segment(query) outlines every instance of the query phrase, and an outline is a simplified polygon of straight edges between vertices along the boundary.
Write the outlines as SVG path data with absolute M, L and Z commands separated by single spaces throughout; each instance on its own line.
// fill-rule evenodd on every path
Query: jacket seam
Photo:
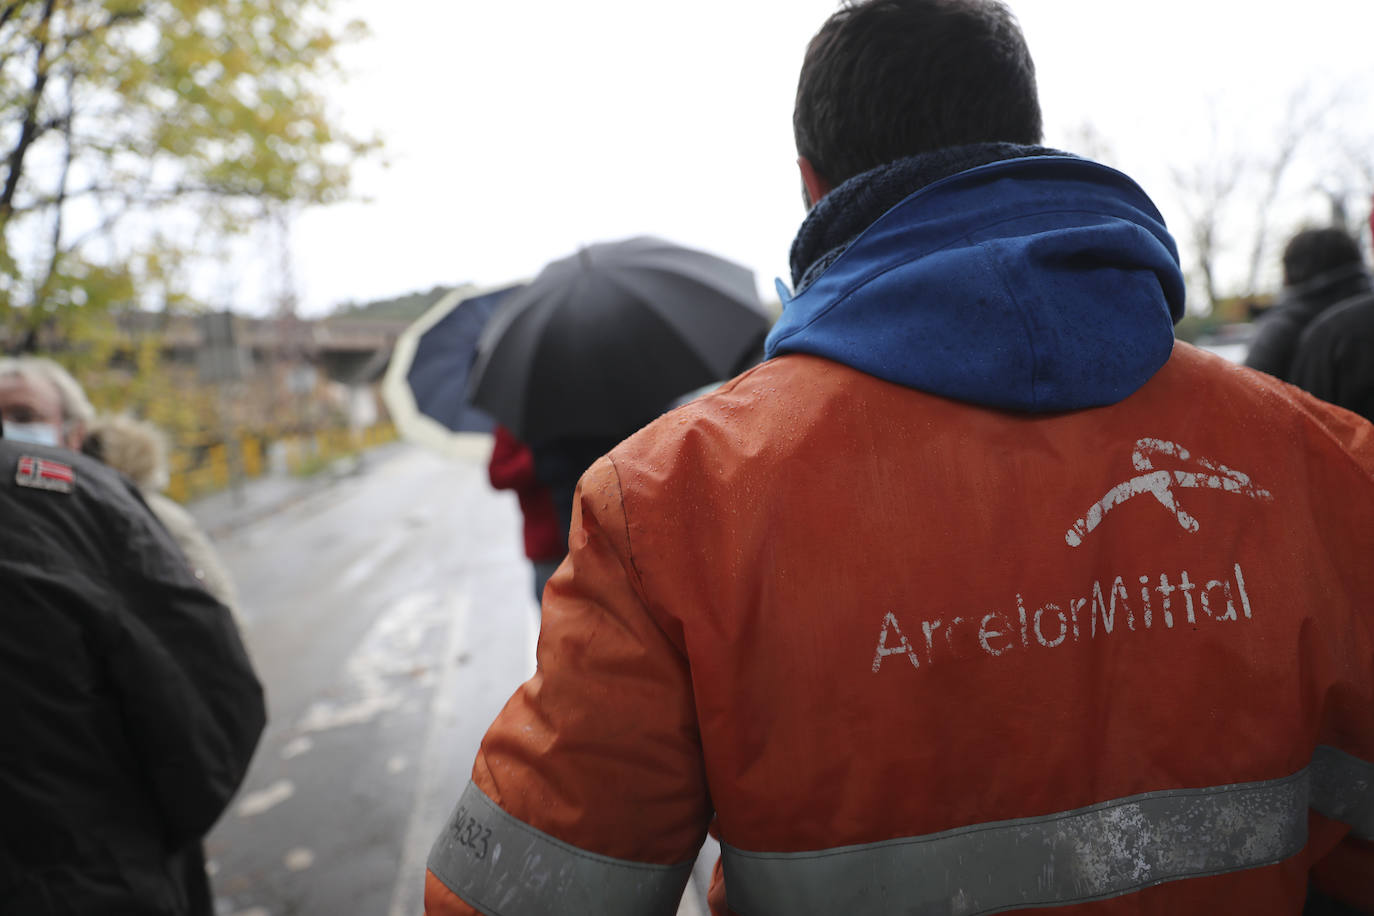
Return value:
M 1342 442 L 1323 424 L 1313 423 L 1332 444 L 1336 445 L 1342 455 L 1368 483 L 1374 484 L 1374 472 L 1367 469 L 1353 456 L 1349 452 Z M 1323 405 L 1329 407 L 1336 407 L 1340 406 L 1321 401 Z M 1303 392 L 1310 397 L 1315 397 L 1309 393 Z
M 606 458 L 615 476 L 617 491 L 616 495 L 623 527 L 628 557 L 631 569 L 634 575 L 636 593 L 647 606 L 648 602 L 643 583 L 642 573 L 635 557 L 634 548 L 629 525 L 628 512 L 624 497 L 625 490 L 619 469 L 613 457 L 608 453 Z
M 664 629 L 644 586 L 642 571 L 635 557 L 629 522 L 629 510 L 625 501 L 625 490 L 619 469 L 613 457 L 609 454 L 605 457 L 615 476 L 620 515 L 623 525 L 627 554 L 633 579 L 632 586 L 649 619 L 664 639 L 685 662 L 687 657 L 684 649 L 675 642 Z

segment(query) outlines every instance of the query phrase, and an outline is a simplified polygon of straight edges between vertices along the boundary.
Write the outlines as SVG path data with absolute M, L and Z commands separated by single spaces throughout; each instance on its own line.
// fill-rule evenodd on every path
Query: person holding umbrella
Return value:
M 757 295 L 753 272 L 709 253 L 644 236 L 592 245 L 546 266 L 529 285 L 509 296 L 487 322 L 468 383 L 468 401 L 503 424 L 508 434 L 530 445 L 537 481 L 551 491 L 563 552 L 572 517 L 575 488 L 584 471 L 615 445 L 664 412 L 686 393 L 731 377 L 756 360 L 769 324 Z
M 851 0 L 827 21 L 806 49 L 793 122 L 809 211 L 791 250 L 794 294 L 768 338 L 766 362 L 623 441 L 582 477 L 566 559 L 546 589 L 537 674 L 517 691 L 486 734 L 469 782 L 431 852 L 425 902 L 429 916 L 672 915 L 709 828 L 723 852 L 708 900 L 715 916 L 986 914 L 1049 908 L 1107 914 L 1297 914 L 1310 886 L 1374 913 L 1374 563 L 1374 436 L 1367 421 L 1174 339 L 1186 292 L 1175 243 L 1145 191 L 1116 169 L 1043 147 L 1034 65 L 1013 14 L 996 0 Z

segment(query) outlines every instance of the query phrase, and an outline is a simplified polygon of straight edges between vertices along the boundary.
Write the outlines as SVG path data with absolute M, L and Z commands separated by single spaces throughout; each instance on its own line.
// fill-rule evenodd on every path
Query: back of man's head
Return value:
M 1316 229 L 1304 229 L 1293 236 L 1285 247 L 1282 257 L 1284 287 L 1298 286 L 1343 268 L 1363 267 L 1363 260 L 1357 241 L 1344 229 L 1336 226 Z
M 939 149 L 982 142 L 1040 143 L 1043 128 L 1033 62 L 1015 17 L 999 0 L 857 0 L 846 5 L 829 19 L 809 44 L 801 72 L 794 111 L 794 131 L 799 154 L 833 186 L 885 163 Z

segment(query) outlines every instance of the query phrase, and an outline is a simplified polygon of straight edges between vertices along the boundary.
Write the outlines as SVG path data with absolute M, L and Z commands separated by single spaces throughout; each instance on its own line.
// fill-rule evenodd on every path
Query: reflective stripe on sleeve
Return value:
M 839 913 L 855 916 L 885 916 L 890 913 L 974 916 L 1015 908 L 1070 904 L 1121 895 L 1161 883 L 1272 865 L 1299 853 L 1307 841 L 1307 808 L 1351 824 L 1362 836 L 1374 829 L 1374 766 L 1331 748 L 1319 748 L 1310 767 L 1282 779 L 1198 789 L 1152 792 L 1045 816 L 981 824 L 924 836 L 800 853 L 749 852 L 722 844 L 728 906 L 743 916 L 798 916 Z
M 565 916 L 570 913 L 593 913 L 611 916 L 674 916 L 691 871 L 692 861 L 673 866 L 652 865 L 589 853 L 536 829 L 505 813 L 471 781 L 431 850 L 427 867 L 444 885 L 487 916 Z
M 1374 765 L 1332 747 L 1320 746 L 1315 751 L 1311 771 L 1311 808 L 1321 815 L 1350 825 L 1354 834 L 1362 839 L 1374 840 Z

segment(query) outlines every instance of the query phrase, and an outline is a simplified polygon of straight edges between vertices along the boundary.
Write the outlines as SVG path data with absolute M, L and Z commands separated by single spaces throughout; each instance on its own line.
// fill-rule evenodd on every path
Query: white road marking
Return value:
M 351 703 L 337 704 L 322 701 L 311 704 L 299 723 L 298 727 L 307 732 L 316 732 L 369 722 L 381 713 L 396 708 L 401 702 L 400 695 L 392 692 L 381 692 L 365 696 Z
M 452 599 L 447 637 L 439 665 L 441 673 L 435 688 L 421 753 L 418 776 L 398 872 L 387 916 L 412 916 L 422 905 L 425 862 L 436 834 L 433 819 L 426 817 L 436 788 L 436 744 L 442 723 L 457 709 L 458 701 L 455 683 L 460 667 L 457 660 L 464 641 L 473 598 L 465 592 L 459 592 Z
M 260 814 L 291 798 L 295 793 L 295 787 L 291 781 L 283 779 L 262 790 L 246 794 L 241 800 L 237 808 L 238 817 L 249 818 Z
M 300 736 L 293 739 L 283 746 L 280 752 L 281 757 L 288 760 L 303 755 L 313 749 L 313 741 L 307 736 Z
M 338 590 L 343 591 L 350 591 L 373 575 L 390 557 L 404 546 L 411 537 L 411 531 L 392 531 L 352 564 L 338 581 Z
M 382 613 L 347 660 L 344 667 L 358 696 L 348 702 L 316 701 L 309 706 L 296 726 L 301 732 L 312 733 L 365 723 L 401 706 L 407 692 L 399 682 L 403 678 L 414 678 L 424 666 L 443 664 L 443 659 L 434 657 L 431 648 L 434 632 L 447 620 L 447 612 L 439 595 L 432 591 L 419 591 L 397 600 Z
M 315 862 L 315 855 L 309 848 L 298 847 L 290 850 L 283 859 L 283 863 L 289 871 L 298 872 L 309 869 Z

